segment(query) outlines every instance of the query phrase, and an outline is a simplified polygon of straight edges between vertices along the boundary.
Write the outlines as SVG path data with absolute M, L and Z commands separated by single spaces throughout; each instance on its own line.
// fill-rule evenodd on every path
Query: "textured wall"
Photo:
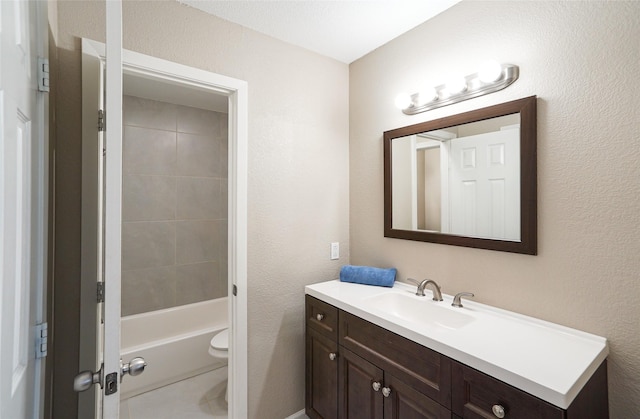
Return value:
M 465 1 L 350 65 L 350 230 L 352 263 L 398 267 L 400 277 L 431 278 L 439 282 L 447 294 L 473 290 L 479 301 L 608 337 L 610 345 L 609 370 L 609 395 L 611 418 L 640 417 L 640 304 L 640 207 L 639 86 L 637 78 L 640 73 L 640 2 L 485 2 Z M 529 256 L 383 238 L 382 131 L 524 97 L 538 94 L 538 187 L 539 255 Z M 520 65 L 521 75 L 517 82 L 501 92 L 414 116 L 405 116 L 393 106 L 395 95 L 402 91 L 415 91 L 427 79 L 437 84 L 453 71 L 469 74 L 487 57 Z
M 281 42 L 174 2 L 127 2 L 123 4 L 124 48 L 247 81 L 249 88 L 248 224 L 249 416 L 253 418 L 282 418 L 302 409 L 304 404 L 304 285 L 336 277 L 340 266 L 348 260 L 348 67 L 344 64 Z M 73 288 L 79 286 L 80 140 L 80 70 L 79 37 L 85 36 L 100 41 L 104 40 L 103 5 L 99 2 L 58 1 L 58 47 L 60 72 L 58 106 L 60 179 L 58 186 L 67 201 L 62 204 L 69 212 L 59 214 L 67 230 L 59 231 L 61 244 L 68 249 L 63 255 L 67 278 L 56 292 L 70 292 L 70 304 L 59 306 L 71 323 L 71 331 L 77 330 L 77 293 Z M 59 380 L 59 406 L 73 406 L 74 399 L 67 376 Z M 329 259 L 329 244 L 333 241 L 342 242 L 342 258 L 336 262 Z M 68 367 L 72 378 L 76 369 L 73 350 L 61 360 L 60 371 Z M 60 412 L 59 417 L 74 417 Z

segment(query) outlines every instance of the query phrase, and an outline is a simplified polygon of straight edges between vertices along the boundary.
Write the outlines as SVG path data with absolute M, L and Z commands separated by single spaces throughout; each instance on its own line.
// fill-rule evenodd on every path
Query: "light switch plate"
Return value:
M 331 260 L 335 260 L 339 259 L 339 242 L 335 242 L 331 243 Z

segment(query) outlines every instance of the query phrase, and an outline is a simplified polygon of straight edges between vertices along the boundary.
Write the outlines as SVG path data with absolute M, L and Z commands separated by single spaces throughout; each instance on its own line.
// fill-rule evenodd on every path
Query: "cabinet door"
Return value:
M 339 344 L 373 363 L 415 389 L 448 408 L 451 406 L 451 360 L 444 356 L 428 348 L 367 321 L 344 311 L 339 311 Z
M 390 392 L 384 392 L 389 395 L 384 400 L 385 419 L 451 419 L 451 411 L 430 398 L 412 388 L 399 379 L 389 374 L 385 374 L 385 386 Z
M 332 419 L 337 417 L 338 407 L 338 370 L 337 353 L 338 347 L 336 342 L 328 339 L 314 330 L 307 327 L 306 346 L 306 414 L 313 419 Z
M 452 383 L 453 387 L 452 402 L 452 411 L 466 419 L 484 419 L 495 418 L 494 409 L 501 409 L 504 419 L 562 419 L 566 417 L 563 410 L 531 395 L 489 376 L 457 362 L 452 362 Z
M 339 410 L 341 419 L 383 419 L 383 397 L 381 391 L 383 384 L 383 371 L 379 368 L 350 351 L 341 347 L 341 351 L 339 365 Z

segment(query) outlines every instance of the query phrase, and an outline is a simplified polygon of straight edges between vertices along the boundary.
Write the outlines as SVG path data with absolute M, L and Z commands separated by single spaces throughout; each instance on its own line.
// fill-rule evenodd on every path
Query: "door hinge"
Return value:
M 237 296 L 237 285 L 233 284 L 232 288 L 232 292 L 233 296 Z
M 97 128 L 98 126 L 98 131 L 101 132 L 105 131 L 105 112 L 102 110 L 98 110 L 98 123 Z
M 42 358 L 47 356 L 48 332 L 48 323 L 44 322 L 36 325 L 35 328 L 35 355 L 36 359 Z
M 103 303 L 105 299 L 105 286 L 104 282 L 97 282 L 97 302 L 99 303 Z
M 50 92 L 50 79 L 49 66 L 49 62 L 48 58 L 38 57 L 38 91 L 43 92 Z

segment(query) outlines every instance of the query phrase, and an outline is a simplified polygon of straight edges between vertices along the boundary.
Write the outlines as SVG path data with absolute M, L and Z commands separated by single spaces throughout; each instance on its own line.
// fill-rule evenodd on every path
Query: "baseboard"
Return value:
M 303 409 L 285 418 L 286 419 L 309 419 L 307 415 L 306 417 L 305 410 Z

